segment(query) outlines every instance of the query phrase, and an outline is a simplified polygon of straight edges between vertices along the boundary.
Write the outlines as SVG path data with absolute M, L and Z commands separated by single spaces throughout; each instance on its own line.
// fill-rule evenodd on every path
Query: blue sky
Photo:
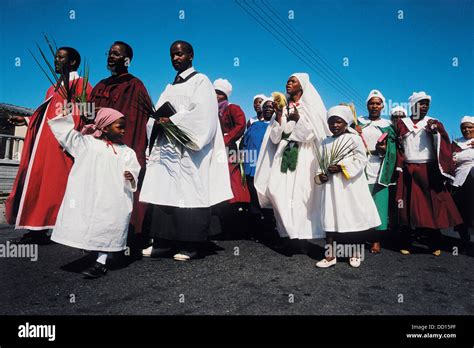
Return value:
M 432 96 L 430 114 L 444 122 L 451 136 L 459 136 L 459 119 L 464 115 L 474 115 L 474 2 L 470 0 L 358 0 L 275 1 L 271 0 L 190 0 L 168 1 L 137 0 L 131 1 L 65 0 L 61 1 L 1 0 L 0 7 L 2 53 L 0 57 L 0 101 L 34 108 L 41 103 L 49 84 L 29 54 L 28 49 L 35 51 L 35 41 L 45 47 L 42 33 L 54 37 L 58 45 L 75 47 L 90 64 L 92 85 L 108 76 L 105 54 L 113 40 L 127 41 L 135 51 L 130 71 L 143 81 L 155 102 L 167 83 L 173 80 L 175 73 L 169 61 L 169 46 L 174 40 L 183 39 L 192 43 L 195 50 L 194 66 L 213 80 L 220 77 L 229 79 L 235 89 L 229 101 L 241 105 L 248 117 L 253 116 L 252 99 L 255 94 L 283 91 L 288 76 L 294 72 L 308 72 L 327 107 L 352 100 L 362 104 L 371 89 L 379 89 L 391 103 L 406 103 L 411 92 L 423 90 Z M 14 66 L 16 57 L 21 58 L 21 67 Z M 358 106 L 358 115 L 367 112 Z M 75 11 L 75 19 L 70 18 L 70 10 Z M 185 19 L 179 19 L 180 11 L 184 11 Z M 294 53 L 274 37 L 284 41 Z M 289 18 L 289 10 L 294 12 L 294 19 Z M 458 59 L 458 66 L 453 66 L 453 58 Z M 342 66 L 346 57 L 350 65 Z M 239 58 L 239 66 L 235 66 L 235 58 Z M 322 57 L 330 66 L 322 65 Z M 257 21 L 269 27 L 264 29 Z

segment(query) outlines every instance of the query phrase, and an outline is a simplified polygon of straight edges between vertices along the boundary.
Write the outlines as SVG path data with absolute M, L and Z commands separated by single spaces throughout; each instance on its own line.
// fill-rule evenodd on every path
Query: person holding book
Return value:
M 359 124 L 356 128 L 360 133 L 366 145 L 366 149 L 369 159 L 366 169 L 366 173 L 370 190 L 373 198 L 377 207 L 382 224 L 376 228 L 377 233 L 374 234 L 370 251 L 375 254 L 381 253 L 380 239 L 388 228 L 389 206 L 389 191 L 388 186 L 395 184 L 394 174 L 396 161 L 396 156 L 395 133 L 390 121 L 381 117 L 381 113 L 384 107 L 385 99 L 382 93 L 377 90 L 372 90 L 369 94 L 366 101 L 368 112 L 368 117 L 358 117 Z
M 397 158 L 397 169 L 400 173 L 397 183 L 397 204 L 401 226 L 413 228 L 418 232 L 428 235 L 429 239 L 429 248 L 433 255 L 441 256 L 441 233 L 439 229 L 453 227 L 462 223 L 462 219 L 450 193 L 447 189 L 447 182 L 454 180 L 455 165 L 453 159 L 451 143 L 442 123 L 438 120 L 427 115 L 430 107 L 431 97 L 422 91 L 413 93 L 409 99 L 412 116 L 400 119 L 397 124 L 397 135 L 401 140 L 401 147 L 398 151 Z M 401 236 L 401 253 L 407 255 L 411 253 L 408 233 L 404 232 Z
M 143 251 L 144 255 L 154 257 L 171 257 L 179 261 L 186 261 L 201 256 L 202 245 L 208 239 L 211 217 L 211 206 L 224 201 L 229 200 L 233 197 L 223 136 L 219 124 L 218 108 L 215 90 L 207 76 L 196 71 L 192 65 L 194 54 L 193 46 L 186 41 L 176 41 L 171 45 L 170 52 L 171 62 L 177 74 L 172 85 L 168 84 L 156 104 L 158 121 L 150 117 L 147 127 L 151 150 L 139 200 L 153 205 L 151 228 L 153 239 L 153 246 Z M 159 123 L 176 127 L 180 134 L 184 133 L 190 138 L 189 142 L 178 144 L 172 142 L 170 137 L 163 135 L 163 127 L 158 128 Z M 154 133 L 157 128 L 160 132 Z
M 47 90 L 45 100 L 37 109 L 32 116 L 24 118 L 20 116 L 13 117 L 9 120 L 16 125 L 28 125 L 18 171 L 12 189 L 5 205 L 5 211 L 6 221 L 10 224 L 15 225 L 15 229 L 28 229 L 27 233 L 12 242 L 45 244 L 49 243 L 48 230 L 55 226 L 58 213 L 66 188 L 69 173 L 73 164 L 73 159 L 58 142 L 47 125 L 47 121 L 62 113 L 65 103 L 71 103 L 75 130 L 80 130 L 84 124 L 81 114 L 81 109 L 77 106 L 76 99 L 80 94 L 90 95 L 92 88 L 77 72 L 81 62 L 81 57 L 78 51 L 71 47 L 60 47 L 56 52 L 54 62 L 55 75 L 47 78 L 58 82 Z
M 366 149 L 361 137 L 349 126 L 353 121 L 352 109 L 345 105 L 338 105 L 329 109 L 327 113 L 327 120 L 332 136 L 326 138 L 322 143 L 318 157 L 320 164 L 320 168 L 316 174 L 315 181 L 322 189 L 321 204 L 320 210 L 313 213 L 321 216 L 322 227 L 326 234 L 327 247 L 325 258 L 316 263 L 316 267 L 323 268 L 334 266 L 337 262 L 337 257 L 334 246 L 334 241 L 349 241 L 354 242 L 364 236 L 361 232 L 373 229 L 382 223 L 376 206 L 372 198 L 365 174 L 365 170 L 368 160 Z M 359 267 L 362 260 L 361 251 L 348 254 L 349 262 L 352 267 Z
M 66 191 L 59 211 L 56 225 L 53 230 L 51 240 L 71 247 L 98 252 L 98 257 L 94 265 L 82 271 L 86 278 L 99 278 L 107 273 L 106 261 L 108 253 L 122 251 L 126 248 L 127 232 L 133 204 L 133 194 L 137 188 L 140 165 L 134 151 L 122 142 L 126 131 L 126 124 L 124 115 L 113 109 L 103 107 L 99 110 L 93 124 L 86 125 L 80 133 L 74 129 L 74 121 L 72 115 L 66 112 L 48 121 L 49 127 L 61 146 L 73 156 L 74 163 L 69 176 Z

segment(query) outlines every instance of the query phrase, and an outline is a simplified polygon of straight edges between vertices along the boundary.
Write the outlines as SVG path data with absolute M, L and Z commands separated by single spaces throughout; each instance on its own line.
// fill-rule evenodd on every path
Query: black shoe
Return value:
M 173 248 L 156 248 L 154 246 L 150 255 L 151 258 L 169 258 L 174 256 L 176 250 Z
M 49 236 L 45 233 L 41 233 L 29 232 L 31 233 L 27 233 L 20 238 L 10 239 L 9 242 L 13 244 L 33 244 L 44 245 L 51 244 L 51 241 Z
M 93 279 L 98 278 L 103 276 L 107 273 L 107 269 L 108 270 L 106 266 L 96 261 L 94 265 L 91 267 L 81 272 L 87 279 Z

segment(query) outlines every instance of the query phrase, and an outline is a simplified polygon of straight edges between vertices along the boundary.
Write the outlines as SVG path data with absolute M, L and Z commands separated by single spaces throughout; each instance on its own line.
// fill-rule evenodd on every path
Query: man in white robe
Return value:
M 195 146 L 191 149 L 173 146 L 164 136 L 158 136 L 150 153 L 140 197 L 140 201 L 153 204 L 151 227 L 151 234 L 153 238 L 153 247 L 144 250 L 144 256 L 161 257 L 173 256 L 175 260 L 184 261 L 200 256 L 199 249 L 208 236 L 211 216 L 210 206 L 232 198 L 226 152 L 218 117 L 218 107 L 214 87 L 206 75 L 197 72 L 192 66 L 193 48 L 189 43 L 182 41 L 173 42 L 170 50 L 172 65 L 178 73 L 173 84 L 168 84 L 156 104 L 157 109 L 168 101 L 177 112 L 169 118 L 161 118 L 159 122 L 171 122 L 189 134 Z M 150 118 L 147 127 L 149 139 L 155 120 Z

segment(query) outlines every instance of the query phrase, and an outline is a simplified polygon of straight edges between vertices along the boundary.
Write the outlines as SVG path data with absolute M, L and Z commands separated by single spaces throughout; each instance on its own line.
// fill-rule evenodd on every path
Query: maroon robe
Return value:
M 451 195 L 448 191 L 446 185 L 447 180 L 452 180 L 455 166 L 452 156 L 450 140 L 441 122 L 436 119 L 437 133 L 430 132 L 432 141 L 431 151 L 436 151 L 436 161 L 425 163 L 405 163 L 403 151 L 399 149 L 397 156 L 397 170 L 402 171 L 398 178 L 396 198 L 401 225 L 422 228 L 437 229 L 453 227 L 463 222 Z M 411 132 L 401 119 L 397 122 L 398 136 L 402 138 Z
M 146 164 L 145 152 L 147 144 L 146 126 L 149 116 L 145 110 L 139 106 L 139 94 L 151 105 L 151 100 L 147 91 L 142 81 L 130 74 L 126 73 L 119 76 L 114 75 L 99 82 L 92 91 L 90 101 L 95 103 L 95 107 L 107 107 L 115 109 L 125 115 L 126 125 L 125 135 L 123 139 L 124 144 L 133 149 L 136 153 L 138 161 L 142 167 L 139 178 L 138 188 L 134 195 L 134 202 L 130 225 L 134 233 L 141 233 L 147 205 L 138 201 Z
M 243 202 L 250 203 L 250 194 L 246 184 L 242 182 L 242 178 L 240 169 L 240 165 L 238 161 L 238 147 L 236 143 L 242 136 L 245 131 L 246 123 L 245 114 L 239 106 L 234 104 L 229 104 L 223 111 L 219 113 L 219 118 L 222 131 L 224 135 L 224 141 L 226 148 L 229 152 L 229 167 L 231 183 L 231 186 L 234 196 L 230 203 Z

